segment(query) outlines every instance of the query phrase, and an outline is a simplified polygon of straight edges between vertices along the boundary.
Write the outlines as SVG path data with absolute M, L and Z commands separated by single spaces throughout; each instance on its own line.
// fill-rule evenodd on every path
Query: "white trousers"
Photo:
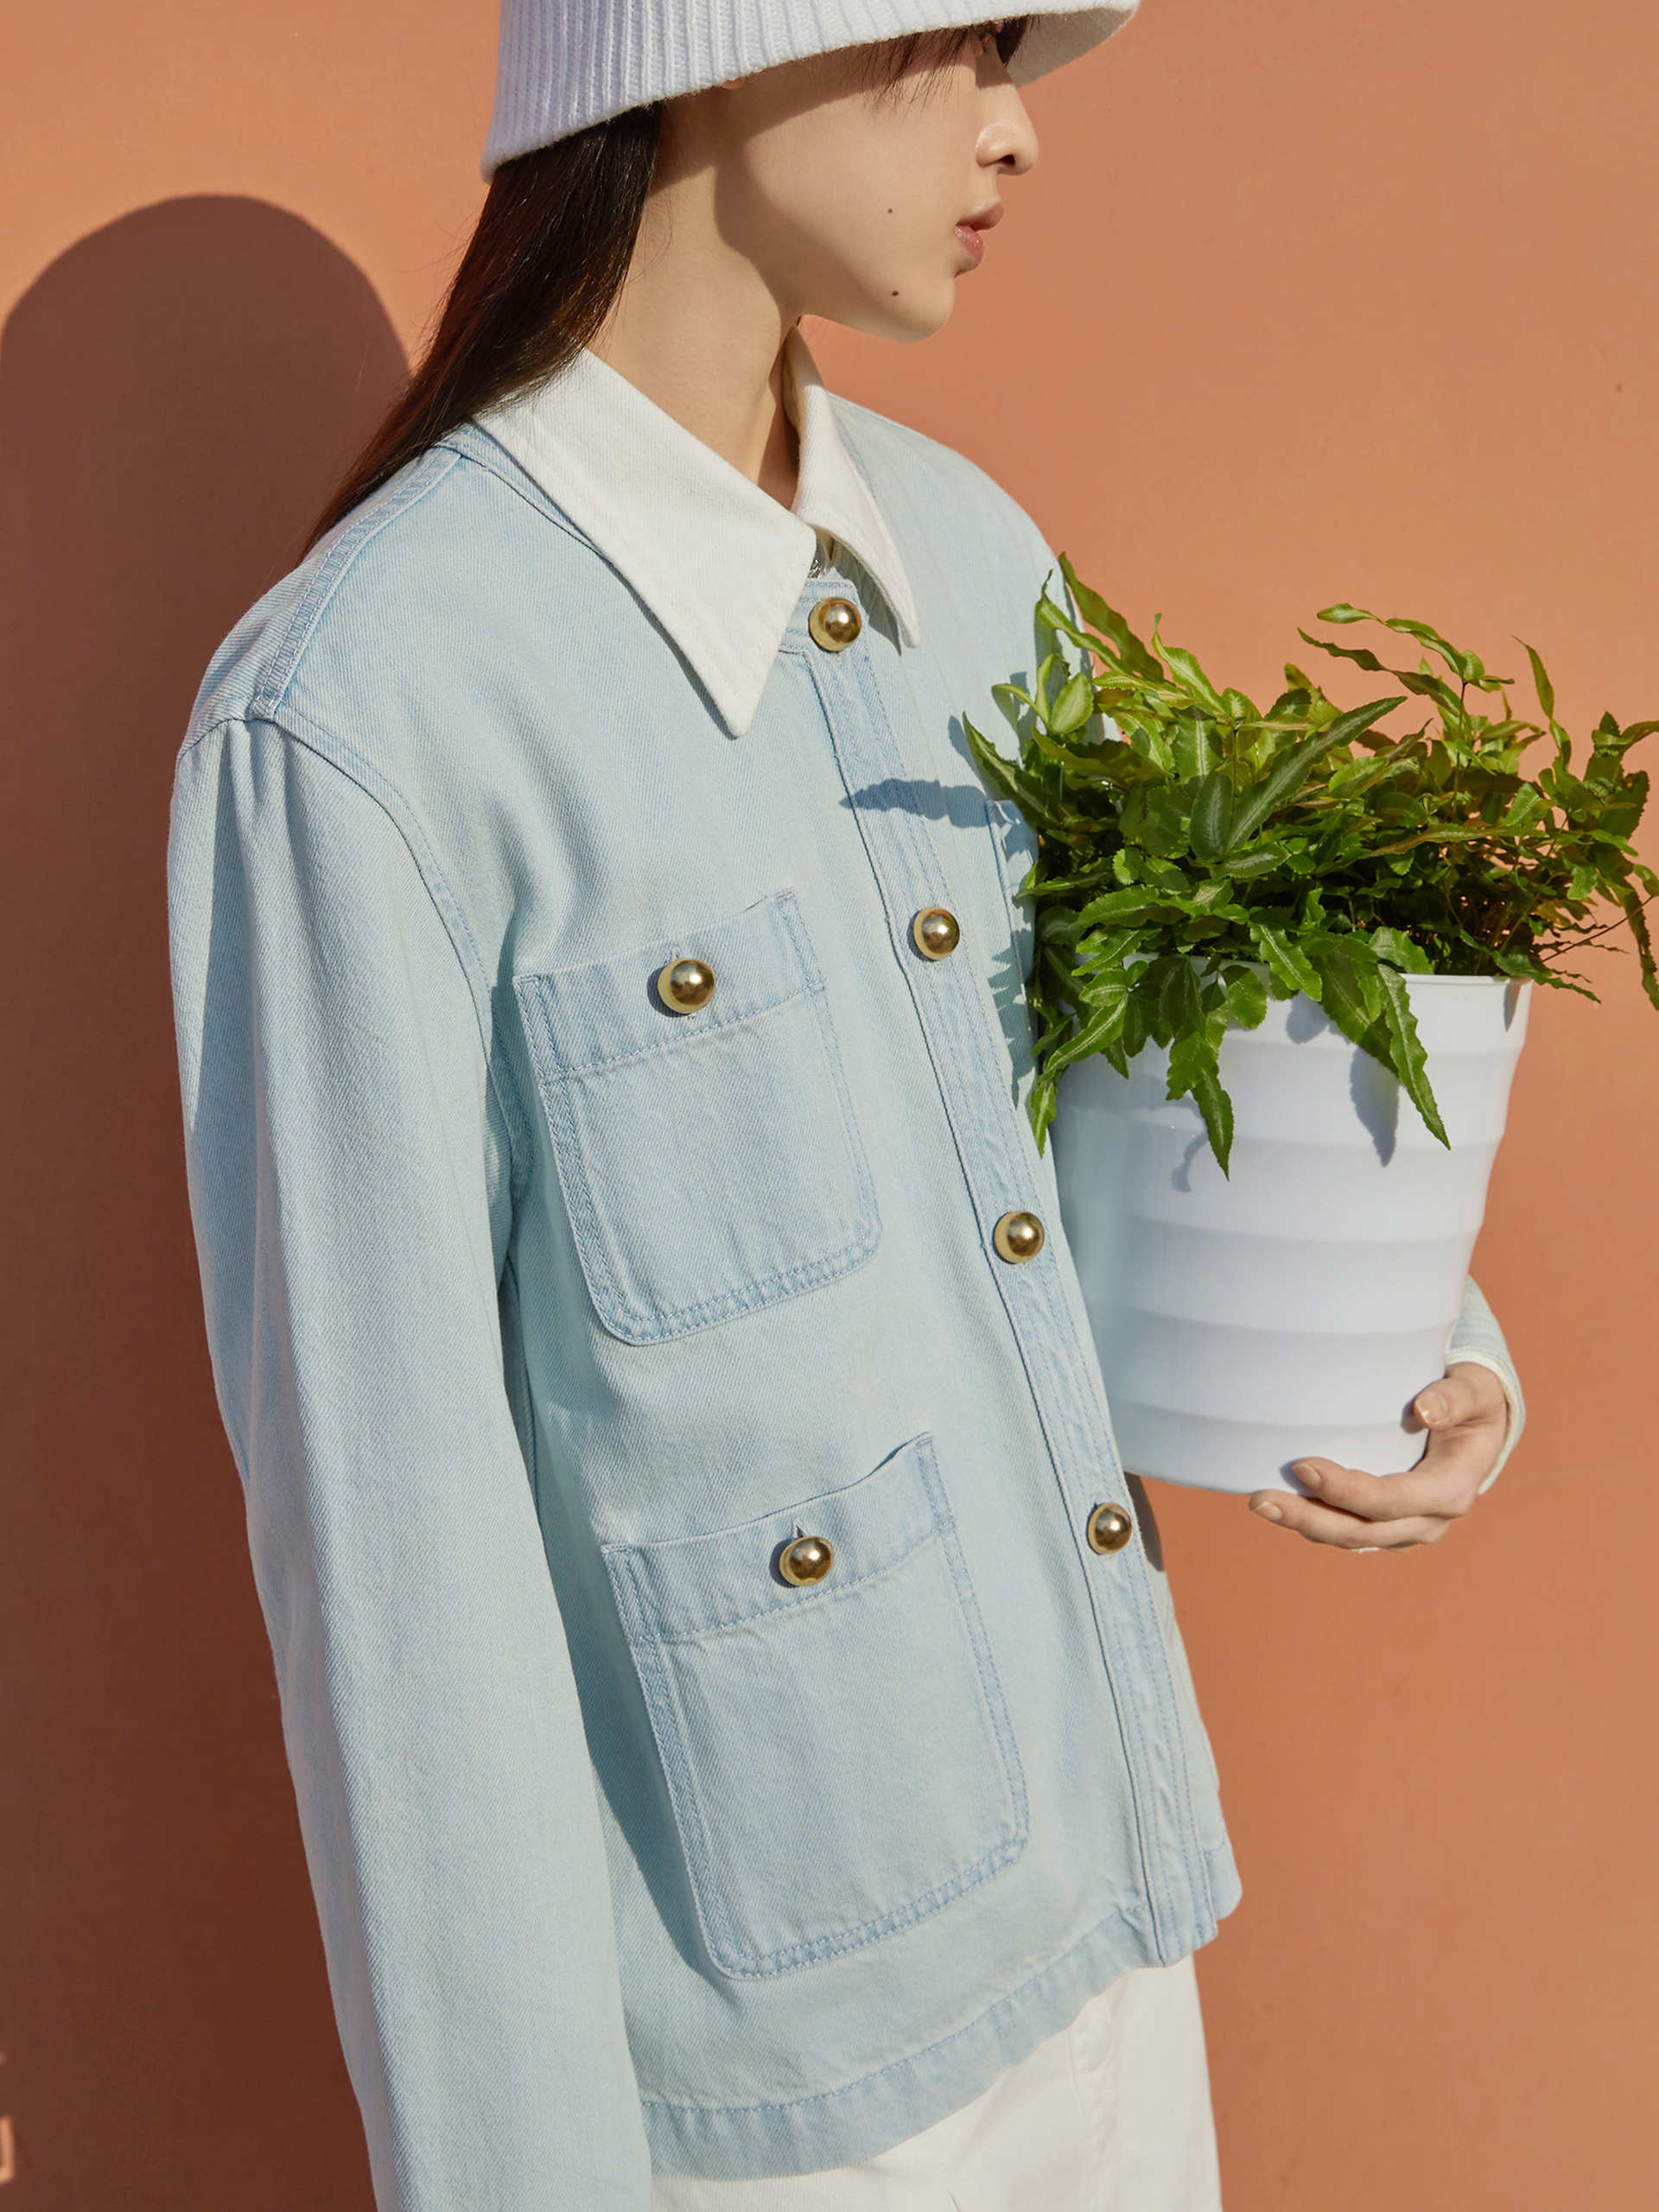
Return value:
M 811 2175 L 734 2182 L 658 2176 L 653 2183 L 652 2212 L 1222 2212 L 1215 2139 L 1196 1979 L 1191 1958 L 1172 1967 L 1134 1969 L 1093 1998 L 1069 2026 L 1046 2039 L 967 2106 L 868 2161 Z

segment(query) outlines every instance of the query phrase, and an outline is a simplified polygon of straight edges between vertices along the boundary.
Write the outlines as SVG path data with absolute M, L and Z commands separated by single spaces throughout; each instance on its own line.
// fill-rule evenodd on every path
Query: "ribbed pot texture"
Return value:
M 1318 1455 L 1383 1475 L 1408 1467 L 1422 1454 L 1423 1434 L 1405 1426 L 1411 1398 L 1443 1372 L 1526 1027 L 1531 986 L 1476 977 L 1411 977 L 1410 996 L 1451 1150 L 1433 1139 L 1394 1077 L 1347 1040 L 1308 998 L 1272 1002 L 1262 1028 L 1228 1033 L 1220 1068 L 1236 1113 L 1230 1179 L 1222 1177 L 1195 1105 L 1166 1099 L 1166 1053 L 1149 1046 L 1124 1078 L 1098 1057 L 1077 1065 L 1062 1077 L 1052 1135 L 1061 1208 L 1102 1362 L 1119 1451 L 1128 1471 L 1188 1485 L 1232 1491 L 1300 1487 L 1287 1471 L 1292 1459 Z

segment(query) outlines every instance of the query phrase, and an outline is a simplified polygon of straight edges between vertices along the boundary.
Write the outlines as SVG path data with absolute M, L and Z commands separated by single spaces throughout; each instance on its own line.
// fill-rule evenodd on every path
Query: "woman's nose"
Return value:
M 1039 150 L 1036 134 L 1018 89 L 1010 82 L 1005 82 L 985 95 L 993 111 L 982 128 L 976 144 L 976 157 L 981 167 L 1000 169 L 1009 175 L 1021 175 L 1032 169 Z

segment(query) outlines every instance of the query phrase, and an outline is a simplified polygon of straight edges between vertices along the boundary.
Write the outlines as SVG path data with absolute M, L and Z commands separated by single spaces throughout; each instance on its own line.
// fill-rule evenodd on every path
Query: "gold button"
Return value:
M 1128 1512 L 1119 1504 L 1109 1503 L 1097 1506 L 1091 1514 L 1087 1527 L 1088 1541 L 1092 1548 L 1102 1554 L 1115 1554 L 1127 1545 L 1134 1533 L 1134 1522 Z
M 912 940 L 918 950 L 931 960 L 942 960 L 956 950 L 960 941 L 960 927 L 956 917 L 943 906 L 933 906 L 920 911 L 914 918 L 912 927 Z
M 826 652 L 839 652 L 852 644 L 861 630 L 861 617 L 856 604 L 843 597 L 830 597 L 817 602 L 808 615 L 808 629 L 815 642 Z
M 661 1001 L 672 1012 L 684 1014 L 697 1011 L 708 1004 L 716 986 L 714 971 L 708 963 L 694 957 L 682 957 L 669 963 L 657 974 L 656 987 Z
M 1041 1220 L 1031 1212 L 1018 1211 L 1006 1213 L 994 1225 L 993 1238 L 995 1249 L 1004 1260 L 1017 1262 L 1027 1261 L 1034 1257 L 1043 1248 L 1046 1234 Z
M 784 1580 L 796 1586 L 809 1586 L 823 1581 L 830 1573 L 834 1560 L 833 1548 L 827 1539 L 803 1535 L 786 1545 L 779 1556 L 778 1568 Z

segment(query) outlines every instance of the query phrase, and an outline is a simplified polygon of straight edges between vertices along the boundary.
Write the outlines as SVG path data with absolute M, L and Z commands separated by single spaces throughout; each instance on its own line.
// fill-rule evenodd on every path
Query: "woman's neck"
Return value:
M 784 405 L 783 345 L 791 325 L 753 263 L 722 238 L 716 223 L 713 173 L 707 168 L 666 181 L 652 190 L 622 293 L 590 349 L 679 423 L 786 507 L 793 504 L 798 481 L 798 443 Z

